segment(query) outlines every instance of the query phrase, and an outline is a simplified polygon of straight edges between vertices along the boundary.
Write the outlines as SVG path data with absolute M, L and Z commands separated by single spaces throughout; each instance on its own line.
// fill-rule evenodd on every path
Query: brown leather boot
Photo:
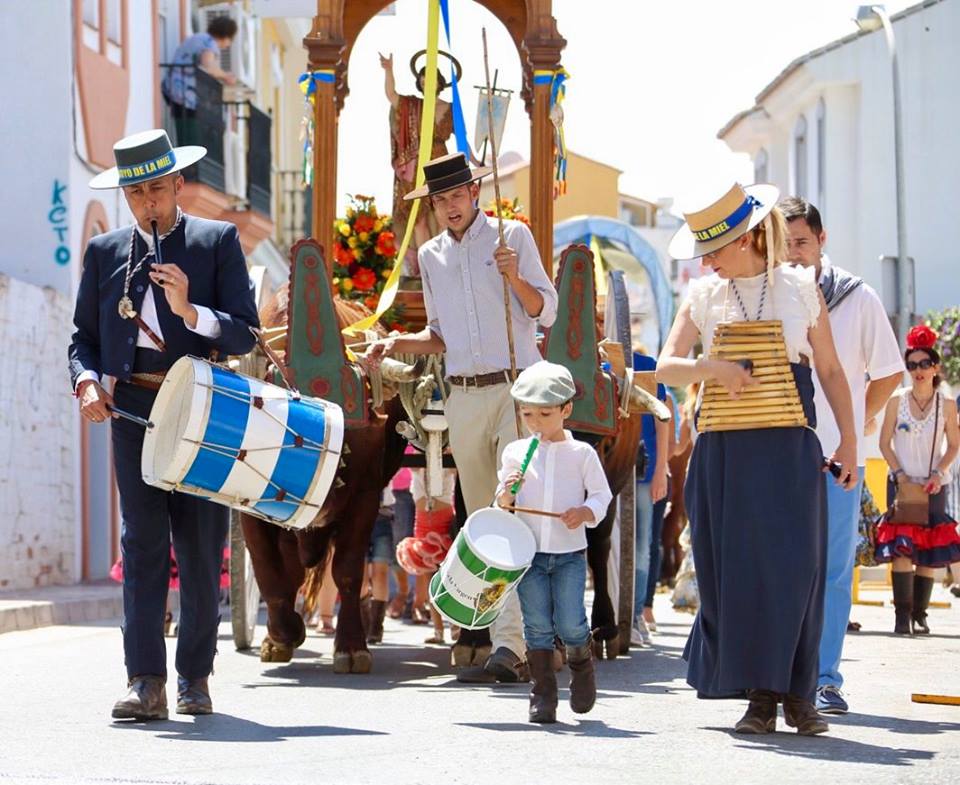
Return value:
M 893 600 L 895 611 L 895 634 L 911 635 L 911 615 L 913 608 L 913 600 L 914 578 L 912 572 L 901 572 L 893 571 L 892 576 Z
M 911 630 L 913 634 L 929 634 L 930 630 L 927 624 L 927 610 L 931 597 L 934 582 L 934 578 L 915 575 L 913 582 L 913 597 L 911 617 Z
M 827 732 L 829 727 L 826 721 L 821 717 L 812 703 L 804 698 L 791 695 L 783 695 L 784 720 L 788 726 L 795 727 L 799 735 L 811 736 Z
M 571 672 L 570 691 L 570 707 L 576 713 L 581 714 L 589 712 L 594 706 L 596 699 L 596 693 L 595 670 L 593 658 L 592 640 L 588 640 L 583 646 L 567 646 L 567 662 Z
M 168 719 L 168 711 L 165 687 L 165 679 L 159 676 L 149 675 L 136 676 L 129 680 L 127 694 L 113 706 L 112 719 L 130 719 L 140 721 Z
M 370 604 L 369 623 L 368 633 L 366 638 L 368 644 L 378 644 L 382 642 L 384 629 L 383 629 L 387 603 L 381 600 L 372 600 Z
M 747 690 L 747 696 L 749 703 L 746 712 L 736 724 L 734 729 L 736 733 L 747 734 L 760 734 L 774 732 L 776 728 L 777 708 L 779 697 L 777 693 L 766 690 Z
M 529 715 L 529 721 L 533 723 L 555 723 L 558 700 L 558 693 L 556 677 L 553 667 L 553 650 L 528 650 L 527 658 L 530 668 L 532 685 L 530 694 Z
M 196 679 L 186 679 L 178 676 L 178 695 L 176 713 L 187 715 L 207 715 L 213 713 L 212 701 L 210 696 L 207 677 Z

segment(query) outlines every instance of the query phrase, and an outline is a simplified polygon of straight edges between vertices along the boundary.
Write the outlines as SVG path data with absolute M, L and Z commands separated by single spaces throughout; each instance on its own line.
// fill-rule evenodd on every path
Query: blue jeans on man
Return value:
M 584 599 L 586 572 L 586 556 L 584 551 L 565 553 L 536 553 L 532 564 L 520 582 L 517 589 L 521 607 L 526 645 L 529 650 L 554 650 L 556 635 L 568 647 L 584 646 L 590 640 L 590 628 L 587 620 Z
M 843 683 L 840 667 L 843 644 L 852 605 L 852 584 L 861 502 L 861 495 L 864 478 L 864 467 L 859 467 L 859 482 L 853 489 L 848 491 L 837 485 L 832 475 L 825 473 L 828 517 L 827 563 L 825 581 L 824 619 L 819 651 L 819 672 L 818 687 L 830 686 L 840 688 Z

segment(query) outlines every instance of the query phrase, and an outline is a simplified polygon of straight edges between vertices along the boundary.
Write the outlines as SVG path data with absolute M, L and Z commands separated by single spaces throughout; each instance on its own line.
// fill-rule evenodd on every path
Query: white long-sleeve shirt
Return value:
M 517 512 L 518 517 L 528 526 L 536 539 L 538 553 L 569 553 L 585 549 L 587 545 L 585 526 L 592 528 L 598 525 L 606 514 L 612 495 L 596 451 L 590 445 L 574 439 L 570 431 L 565 430 L 563 442 L 541 442 L 532 458 L 515 501 L 515 505 L 551 512 L 562 513 L 573 507 L 586 506 L 593 512 L 594 520 L 570 531 L 558 518 Z M 530 443 L 530 437 L 509 443 L 503 451 L 499 476 L 502 491 L 507 476 L 520 469 Z

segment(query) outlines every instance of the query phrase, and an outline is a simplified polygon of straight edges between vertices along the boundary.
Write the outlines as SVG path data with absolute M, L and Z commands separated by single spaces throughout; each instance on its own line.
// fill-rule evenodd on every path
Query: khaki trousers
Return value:
M 510 395 L 510 384 L 505 383 L 479 388 L 453 386 L 445 410 L 449 431 L 450 446 L 456 463 L 467 514 L 491 504 L 498 484 L 497 473 L 502 452 L 506 445 L 518 438 L 515 421 L 513 401 Z M 523 627 L 518 596 L 515 591 L 510 593 L 498 618 L 490 630 L 494 649 L 505 647 L 522 659 L 524 655 Z

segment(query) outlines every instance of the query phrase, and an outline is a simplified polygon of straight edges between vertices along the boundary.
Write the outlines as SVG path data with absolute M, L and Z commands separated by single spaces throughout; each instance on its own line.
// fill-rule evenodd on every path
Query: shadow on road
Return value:
M 294 738 L 315 737 L 390 735 L 379 731 L 329 726 L 270 726 L 226 714 L 219 713 L 207 716 L 196 716 L 193 720 L 140 723 L 120 722 L 113 723 L 112 727 L 118 729 L 144 731 L 160 739 L 224 742 L 279 742 Z
M 840 725 L 851 725 L 878 728 L 892 732 L 910 735 L 933 735 L 960 731 L 960 723 L 918 720 L 901 717 L 893 717 L 853 713 L 829 718 L 830 723 Z
M 582 720 L 574 724 L 560 722 L 552 724 L 514 723 L 454 723 L 459 726 L 494 731 L 526 731 L 551 734 L 603 738 L 635 738 L 647 735 L 655 735 L 651 732 L 627 730 L 608 726 L 605 722 L 598 720 Z
M 769 752 L 802 759 L 849 762 L 894 766 L 909 766 L 918 761 L 927 761 L 933 759 L 937 753 L 930 751 L 906 749 L 880 745 L 866 744 L 829 735 L 817 737 L 803 737 L 792 731 L 753 736 L 734 733 L 731 728 L 705 727 L 702 729 L 725 734 L 736 742 L 736 746 L 742 749 Z M 834 728 L 833 733 L 839 732 Z

